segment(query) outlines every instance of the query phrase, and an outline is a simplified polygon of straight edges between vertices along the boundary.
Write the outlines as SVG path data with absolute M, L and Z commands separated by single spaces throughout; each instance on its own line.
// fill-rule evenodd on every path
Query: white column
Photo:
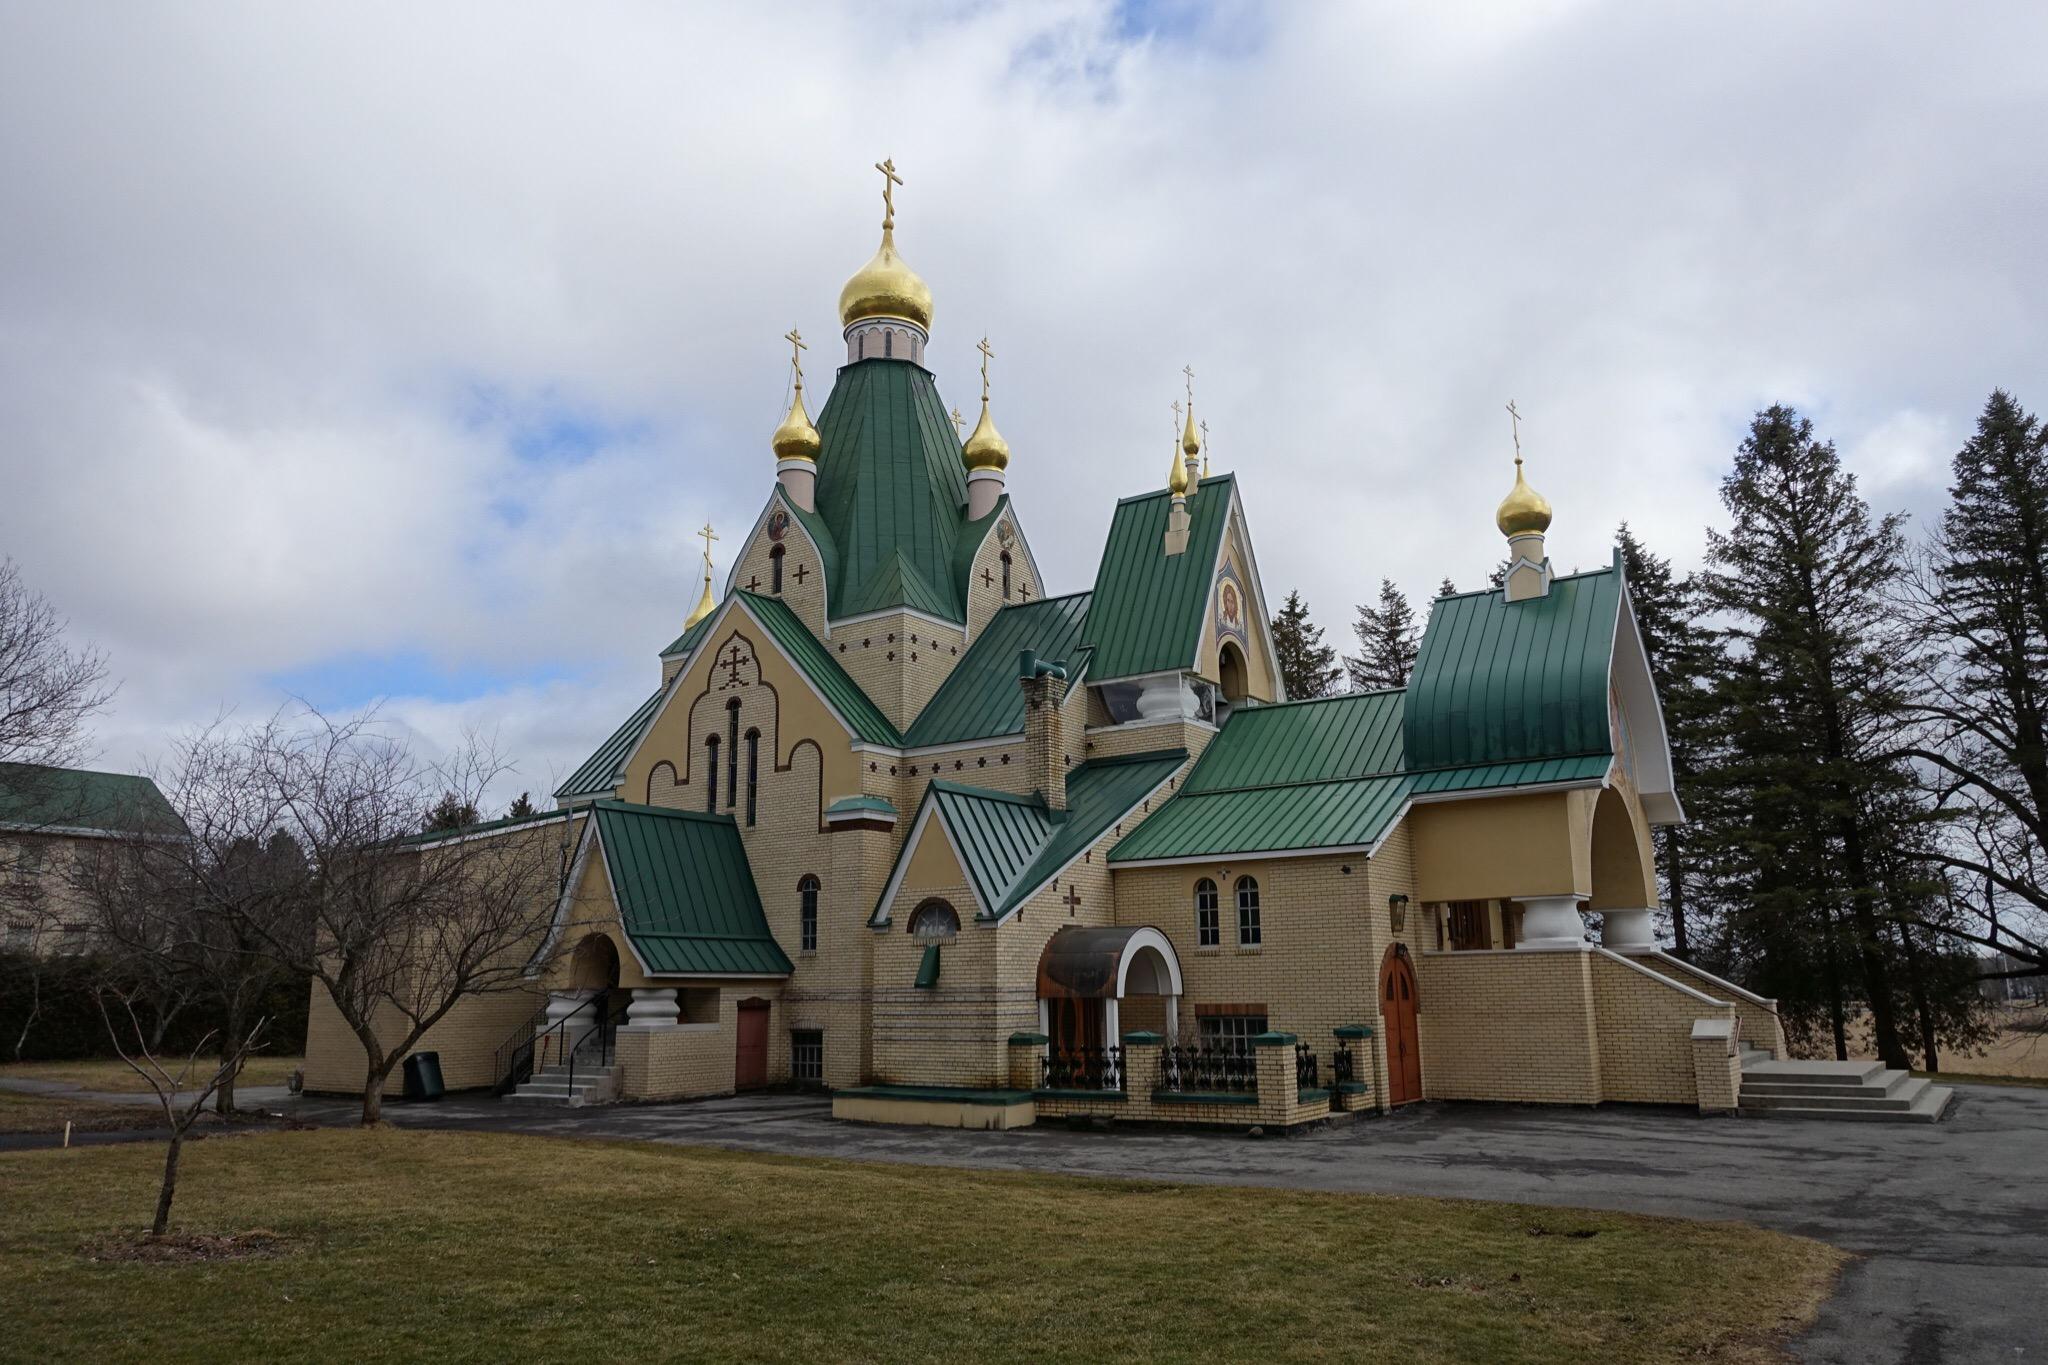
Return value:
M 1121 1036 L 1119 1002 L 1116 998 L 1108 998 L 1104 1000 L 1106 1046 L 1121 1046 Z
M 626 1028 L 645 1029 L 672 1026 L 679 1022 L 679 1005 L 676 992 L 673 988 L 641 989 L 633 990 L 633 999 L 627 1011 Z
M 797 506 L 807 512 L 814 511 L 814 494 L 817 468 L 813 461 L 801 459 L 784 459 L 777 462 L 776 468 L 778 480 Z
M 590 989 L 577 989 L 550 993 L 543 1030 L 546 1041 L 536 1051 L 535 1061 L 537 1066 L 562 1064 L 571 1050 L 597 1026 L 595 1009 L 575 1013 L 597 992 Z M 573 1021 L 556 1031 L 572 1015 L 576 1016 Z
M 980 520 L 992 511 L 1005 489 L 1005 471 L 993 469 L 976 469 L 967 473 L 968 503 L 967 517 L 971 520 Z
M 1656 947 L 1651 909 L 1643 908 L 1603 910 L 1602 944 L 1607 948 L 1619 951 L 1652 949 Z
M 1584 922 L 1578 908 L 1578 899 L 1573 896 L 1515 898 L 1524 911 L 1519 949 L 1542 950 L 1579 949 L 1586 944 Z
M 1178 1028 L 1178 1002 L 1180 998 L 1176 995 L 1168 994 L 1163 997 L 1165 1004 L 1165 1019 L 1164 1036 L 1165 1046 L 1177 1046 Z

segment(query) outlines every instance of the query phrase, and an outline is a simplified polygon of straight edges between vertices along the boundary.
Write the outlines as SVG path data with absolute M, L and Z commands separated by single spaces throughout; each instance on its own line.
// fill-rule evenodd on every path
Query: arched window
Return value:
M 1262 941 L 1259 888 L 1255 879 L 1249 876 L 1238 878 L 1236 889 L 1238 919 L 1238 943 L 1242 946 L 1258 946 Z
M 760 734 L 759 729 L 749 729 L 745 735 L 746 758 L 746 787 L 745 822 L 750 827 L 756 824 L 758 804 L 758 765 Z
M 771 591 L 779 596 L 783 590 L 784 560 L 786 546 L 776 545 L 770 550 L 771 568 Z
M 726 745 L 727 766 L 726 783 L 726 807 L 731 810 L 738 797 L 739 729 L 740 702 L 737 697 L 727 702 L 728 721 Z
M 1012 576 L 1012 559 L 1009 551 L 1003 551 L 1000 556 L 1002 597 L 1006 600 L 1010 599 L 1012 588 L 1011 582 Z
M 957 936 L 959 929 L 958 915 L 946 901 L 934 899 L 921 903 L 911 916 L 908 927 L 911 937 L 919 942 L 928 944 L 948 942 Z
M 818 926 L 820 882 L 816 876 L 807 874 L 799 881 L 800 911 L 800 951 L 808 952 L 815 951 L 818 945 Z
M 1220 945 L 1219 891 L 1215 881 L 1203 877 L 1195 884 L 1195 905 L 1198 935 L 1198 947 L 1216 947 Z
M 718 781 L 719 739 L 715 734 L 706 738 L 707 757 L 705 766 L 706 780 L 706 811 L 715 813 L 717 807 Z

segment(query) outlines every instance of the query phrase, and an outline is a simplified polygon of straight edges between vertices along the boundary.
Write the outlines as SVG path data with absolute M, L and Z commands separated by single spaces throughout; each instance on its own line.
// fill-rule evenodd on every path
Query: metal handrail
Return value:
M 502 1095 L 546 1066 L 549 1056 L 568 1064 L 572 1089 L 577 1054 L 584 1051 L 592 1036 L 599 1041 L 601 1057 L 607 1064 L 614 1051 L 617 1012 L 598 1009 L 609 993 L 599 991 L 580 1003 L 576 1008 L 550 1026 L 540 1027 L 548 1014 L 545 1006 L 527 1021 L 494 1053 L 494 1069 L 500 1074 L 495 1090 Z M 591 1011 L 597 1022 L 590 1032 L 569 1047 L 570 1028 L 586 1010 Z M 510 1048 L 509 1061 L 500 1061 Z

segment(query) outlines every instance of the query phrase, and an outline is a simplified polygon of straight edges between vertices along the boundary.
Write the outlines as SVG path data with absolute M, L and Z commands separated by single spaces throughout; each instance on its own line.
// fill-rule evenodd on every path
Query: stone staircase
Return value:
M 1879 1062 L 1849 1061 L 1779 1061 L 1745 1044 L 1742 1051 L 1742 1073 L 1739 1101 L 1740 1113 L 1750 1117 L 1934 1123 L 1940 1121 L 1954 1098 L 1953 1090 L 1899 1070 L 1888 1070 Z
M 610 1102 L 618 1096 L 619 1066 L 579 1065 L 575 1069 L 573 1084 L 567 1067 L 539 1071 L 505 1098 L 507 1103 L 541 1106 L 573 1107 Z

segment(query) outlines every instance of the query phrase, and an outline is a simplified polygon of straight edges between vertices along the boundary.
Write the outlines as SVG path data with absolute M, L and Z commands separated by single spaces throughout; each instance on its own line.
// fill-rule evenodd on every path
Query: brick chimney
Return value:
M 1067 673 L 1063 662 L 1041 661 L 1032 649 L 1019 652 L 1019 682 L 1026 700 L 1026 760 L 1033 785 L 1052 812 L 1063 813 L 1066 809 L 1064 721 L 1060 705 Z

